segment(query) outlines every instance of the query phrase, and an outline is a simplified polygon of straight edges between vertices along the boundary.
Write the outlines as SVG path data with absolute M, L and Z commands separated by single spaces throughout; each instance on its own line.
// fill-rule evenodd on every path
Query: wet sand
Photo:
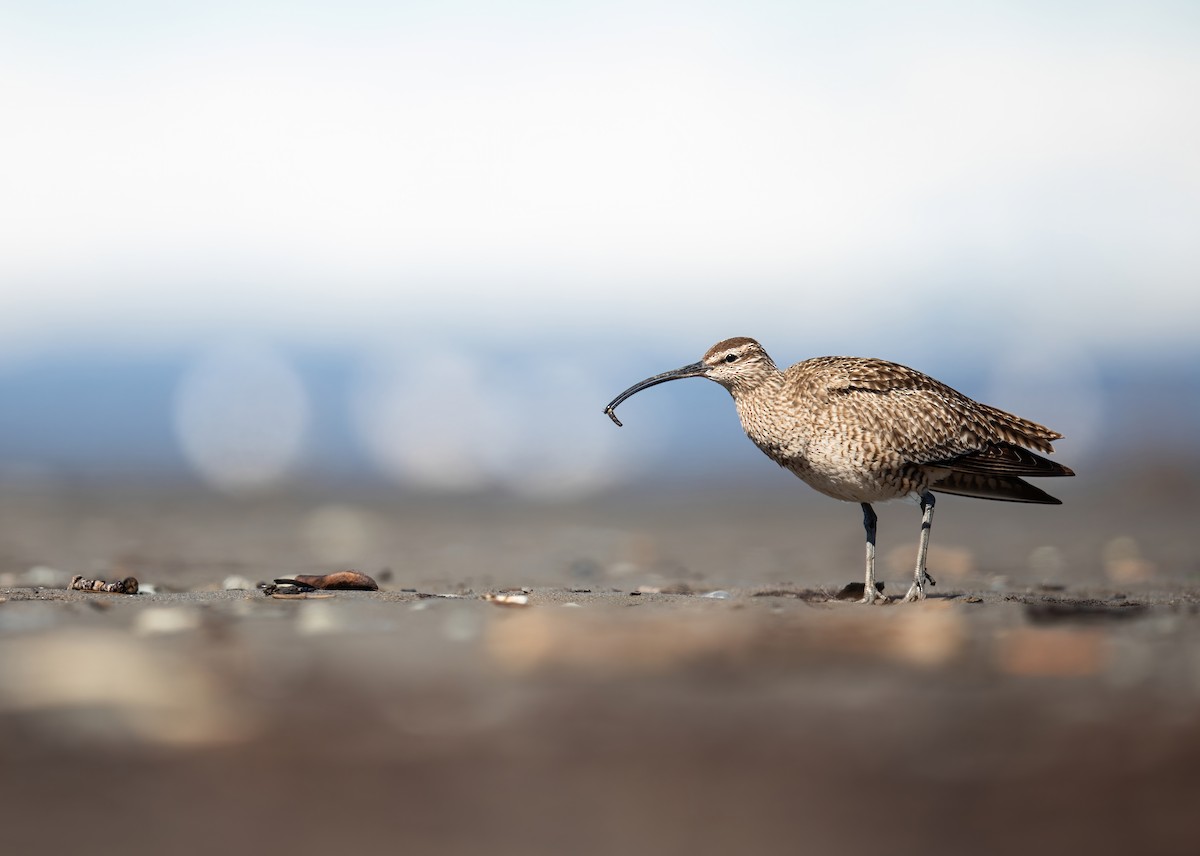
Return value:
M 1194 809 L 1200 802 L 1200 573 L 1190 554 L 1188 504 L 1125 488 L 1075 495 L 1059 510 L 949 500 L 938 505 L 930 567 L 939 584 L 925 604 L 864 607 L 831 599 L 842 584 L 861 579 L 861 532 L 855 508 L 836 503 L 725 490 L 720 495 L 622 496 L 580 504 L 539 505 L 498 498 L 469 501 L 299 494 L 248 501 L 150 491 L 7 492 L 0 497 L 0 811 L 9 852 L 185 853 L 230 850 L 453 853 L 1011 853 L 1186 853 L 1194 847 Z M 373 575 L 383 590 L 284 600 L 227 587 L 345 567 Z M 881 508 L 880 549 L 888 594 L 902 594 L 917 530 L 914 508 Z M 138 596 L 66 591 L 72 575 L 140 579 Z M 525 606 L 501 606 L 484 596 L 507 591 L 525 595 Z

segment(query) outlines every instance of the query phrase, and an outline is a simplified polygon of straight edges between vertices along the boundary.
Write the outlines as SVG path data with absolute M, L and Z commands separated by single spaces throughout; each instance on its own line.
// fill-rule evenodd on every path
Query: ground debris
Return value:
M 824 603 L 834 600 L 835 596 L 827 590 L 823 589 L 767 589 L 753 592 L 751 597 L 773 597 L 799 599 L 807 603 Z M 860 584 L 860 598 L 862 585 Z
M 501 593 L 492 593 L 484 594 L 482 599 L 486 601 L 500 606 L 513 607 L 524 607 L 529 605 L 528 593 L 519 593 L 503 592 Z
M 109 593 L 138 594 L 138 580 L 133 577 L 127 577 L 121 580 L 109 582 L 102 580 L 85 579 L 80 575 L 74 575 L 67 588 L 73 590 Z
M 378 585 L 371 577 L 354 571 L 343 571 L 325 575 L 298 575 L 293 578 L 277 578 L 270 584 L 263 584 L 259 586 L 265 595 L 274 597 L 303 595 L 319 590 L 353 590 L 378 591 Z
M 376 581 L 371 577 L 356 571 L 346 570 L 324 575 L 297 575 L 294 579 L 294 583 L 308 586 L 314 589 L 329 590 L 355 590 L 378 591 L 379 587 Z
M 1027 618 L 1034 624 L 1042 624 L 1062 622 L 1086 622 L 1090 623 L 1129 619 L 1147 615 L 1150 609 L 1144 604 L 1122 600 L 1115 602 L 1088 598 L 1074 599 L 1042 596 L 1038 597 L 1011 596 L 1005 599 L 1023 603 Z
M 695 591 L 692 586 L 685 582 L 679 581 L 661 585 L 652 585 L 648 584 L 640 585 L 633 594 L 640 594 L 693 595 Z

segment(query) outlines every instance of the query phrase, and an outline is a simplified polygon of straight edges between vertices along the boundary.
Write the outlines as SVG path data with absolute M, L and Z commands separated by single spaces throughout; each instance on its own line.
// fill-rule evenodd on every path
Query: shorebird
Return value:
M 1072 470 L 1032 452 L 1053 452 L 1052 443 L 1062 435 L 1033 422 L 973 400 L 919 371 L 881 359 L 852 357 L 816 357 L 780 370 L 757 340 L 738 336 L 715 344 L 700 361 L 642 380 L 616 397 L 603 411 L 620 427 L 614 408 L 637 392 L 668 381 L 699 376 L 715 381 L 730 391 L 745 433 L 766 455 L 818 491 L 837 500 L 860 503 L 866 537 L 866 563 L 863 604 L 885 599 L 875 588 L 876 503 L 908 498 L 920 504 L 922 519 L 914 579 L 903 600 L 909 602 L 925 598 L 925 584 L 936 585 L 925 568 L 935 500 L 934 492 L 987 499 L 1058 505 L 1062 502 L 1023 480 L 1022 476 L 1073 476 Z

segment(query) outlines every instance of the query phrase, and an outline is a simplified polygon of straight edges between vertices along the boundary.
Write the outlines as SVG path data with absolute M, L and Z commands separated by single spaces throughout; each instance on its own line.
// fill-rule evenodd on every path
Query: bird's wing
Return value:
M 914 369 L 888 361 L 866 358 L 817 358 L 811 370 L 824 388 L 825 406 L 842 427 L 858 425 L 879 444 L 912 463 L 949 465 L 962 459 L 965 471 L 1013 475 L 1050 475 L 1046 468 L 1057 466 L 1019 447 L 1027 447 L 1045 452 L 1052 451 L 1051 441 L 1062 436 L 1037 424 L 973 400 L 946 385 Z
M 982 475 L 1011 476 L 1031 476 L 1046 477 L 1075 475 L 1070 469 L 1021 447 L 1008 443 L 987 444 L 983 448 L 943 461 L 930 461 L 930 465 L 943 465 L 958 472 Z
M 1056 498 L 1018 477 L 1004 477 L 952 471 L 944 475 L 930 486 L 936 492 L 984 499 L 1041 504 L 1061 504 L 1060 500 Z

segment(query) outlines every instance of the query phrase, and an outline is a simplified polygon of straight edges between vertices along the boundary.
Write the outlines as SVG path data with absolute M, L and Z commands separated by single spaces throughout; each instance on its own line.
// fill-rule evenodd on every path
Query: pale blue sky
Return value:
M 915 337 L 968 339 L 980 345 L 1051 335 L 1070 347 L 1139 349 L 1195 340 L 1200 326 L 1200 30 L 1193 3 L 362 3 L 40 3 L 0 5 L 0 278 L 0 340 L 10 349 L 57 341 L 150 342 L 249 330 L 336 344 L 397 328 L 527 334 L 552 326 L 657 336 L 689 346 L 734 333 L 786 342 L 799 358 L 813 338 L 842 350 L 889 355 Z

